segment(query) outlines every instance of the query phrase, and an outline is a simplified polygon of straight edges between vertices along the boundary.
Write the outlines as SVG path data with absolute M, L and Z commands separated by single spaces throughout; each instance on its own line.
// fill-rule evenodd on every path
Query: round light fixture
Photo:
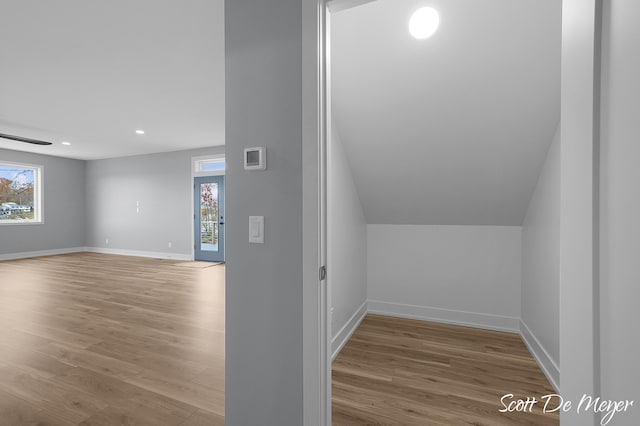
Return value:
M 134 132 L 140 135 L 145 134 L 145 131 L 143 130 L 137 130 Z
M 424 7 L 415 11 L 411 17 L 409 23 L 409 30 L 412 36 L 418 39 L 425 39 L 433 35 L 439 26 L 439 15 L 437 11 L 430 7 Z
M 65 146 L 70 146 L 71 144 L 70 142 L 64 141 L 60 143 Z

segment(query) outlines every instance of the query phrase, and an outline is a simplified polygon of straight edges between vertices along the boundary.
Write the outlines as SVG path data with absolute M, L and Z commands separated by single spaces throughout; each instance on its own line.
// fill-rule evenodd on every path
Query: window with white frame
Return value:
M 224 154 L 220 154 L 203 157 L 197 157 L 193 158 L 193 169 L 194 175 L 221 175 L 225 174 L 225 169 L 226 167 Z
M 6 162 L 0 161 L 0 225 L 15 224 L 41 223 L 43 215 L 42 196 L 42 166 Z

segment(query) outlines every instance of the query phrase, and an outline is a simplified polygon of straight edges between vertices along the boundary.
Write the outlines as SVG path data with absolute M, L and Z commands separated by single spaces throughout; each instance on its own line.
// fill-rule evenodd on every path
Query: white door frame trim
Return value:
M 327 139 L 330 135 L 329 50 L 330 35 L 329 26 L 331 13 L 357 6 L 374 0 L 304 0 L 303 4 L 302 21 L 303 147 L 303 368 L 303 396 L 304 414 L 303 425 L 308 426 L 331 426 L 331 332 L 329 308 L 329 291 L 326 279 L 319 278 L 319 268 L 327 263 Z
M 302 82 L 303 88 L 302 111 L 303 118 L 302 139 L 303 171 L 303 357 L 303 426 L 329 426 L 331 422 L 330 378 L 331 370 L 330 343 L 328 321 L 328 306 L 326 280 L 320 280 L 319 267 L 326 264 L 326 121 L 326 0 L 304 0 L 302 8 Z
M 195 178 L 203 176 L 214 176 L 225 175 L 227 171 L 211 171 L 201 172 L 196 170 L 196 165 L 198 161 L 208 159 L 222 159 L 226 158 L 224 153 L 213 154 L 202 156 L 192 156 L 191 161 L 190 193 L 191 193 L 190 201 L 191 206 L 190 223 L 191 223 L 190 228 L 191 239 L 190 250 L 191 251 L 190 258 L 191 260 L 195 260 L 195 243 L 196 245 L 194 228 L 195 214 L 196 214 L 194 205 L 195 189 Z

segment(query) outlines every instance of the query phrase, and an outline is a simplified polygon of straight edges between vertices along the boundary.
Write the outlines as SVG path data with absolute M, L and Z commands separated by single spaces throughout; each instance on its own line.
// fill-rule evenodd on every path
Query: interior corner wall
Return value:
M 85 165 L 84 161 L 3 149 L 0 149 L 0 161 L 4 161 L 40 165 L 44 167 L 42 176 L 43 194 L 43 224 L 14 225 L 0 225 L 0 257 L 10 258 L 15 255 L 34 253 L 54 252 L 81 249 L 85 244 L 85 178 Z
M 522 325 L 522 333 L 529 347 L 541 363 L 547 375 L 557 388 L 559 382 L 560 344 L 559 329 L 560 261 L 560 133 L 559 126 L 549 148 L 545 162 L 542 168 L 523 223 L 522 250 L 522 301 L 521 305 Z
M 366 258 L 366 222 L 358 194 L 351 174 L 351 170 L 343 148 L 341 139 L 337 128 L 333 125 L 332 134 L 328 146 L 328 192 L 328 242 L 328 281 L 330 288 L 330 301 L 332 325 L 332 354 L 336 355 L 360 322 L 366 312 L 367 291 Z
M 207 148 L 91 161 L 86 161 L 86 245 L 92 250 L 122 254 L 135 254 L 171 258 L 190 259 L 193 252 L 193 240 L 192 157 L 224 153 L 224 147 Z
M 367 228 L 367 270 L 369 311 L 385 314 L 514 332 L 519 332 L 521 288 L 521 227 L 503 226 L 442 226 L 369 224 Z
M 601 234 L 600 317 L 601 392 L 604 399 L 635 400 L 634 407 L 624 413 L 616 414 L 610 424 L 623 426 L 640 424 L 640 340 L 637 335 L 640 322 L 640 263 L 637 258 L 640 251 L 640 227 L 639 223 L 640 201 L 640 143 L 638 139 L 640 132 L 640 58 L 638 54 L 640 3 L 636 0 L 617 0 L 604 2 L 603 37 L 602 85 L 601 180 Z

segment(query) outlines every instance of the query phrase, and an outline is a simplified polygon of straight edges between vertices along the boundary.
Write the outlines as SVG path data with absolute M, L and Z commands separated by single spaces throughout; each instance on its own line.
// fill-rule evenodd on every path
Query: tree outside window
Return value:
M 201 184 L 201 221 L 202 227 L 201 238 L 201 242 L 207 244 L 218 244 L 218 189 L 216 184 L 212 183 Z
M 41 222 L 42 214 L 42 208 L 40 200 L 40 179 L 42 167 L 27 165 L 0 162 L 0 224 L 29 223 L 37 223 Z

